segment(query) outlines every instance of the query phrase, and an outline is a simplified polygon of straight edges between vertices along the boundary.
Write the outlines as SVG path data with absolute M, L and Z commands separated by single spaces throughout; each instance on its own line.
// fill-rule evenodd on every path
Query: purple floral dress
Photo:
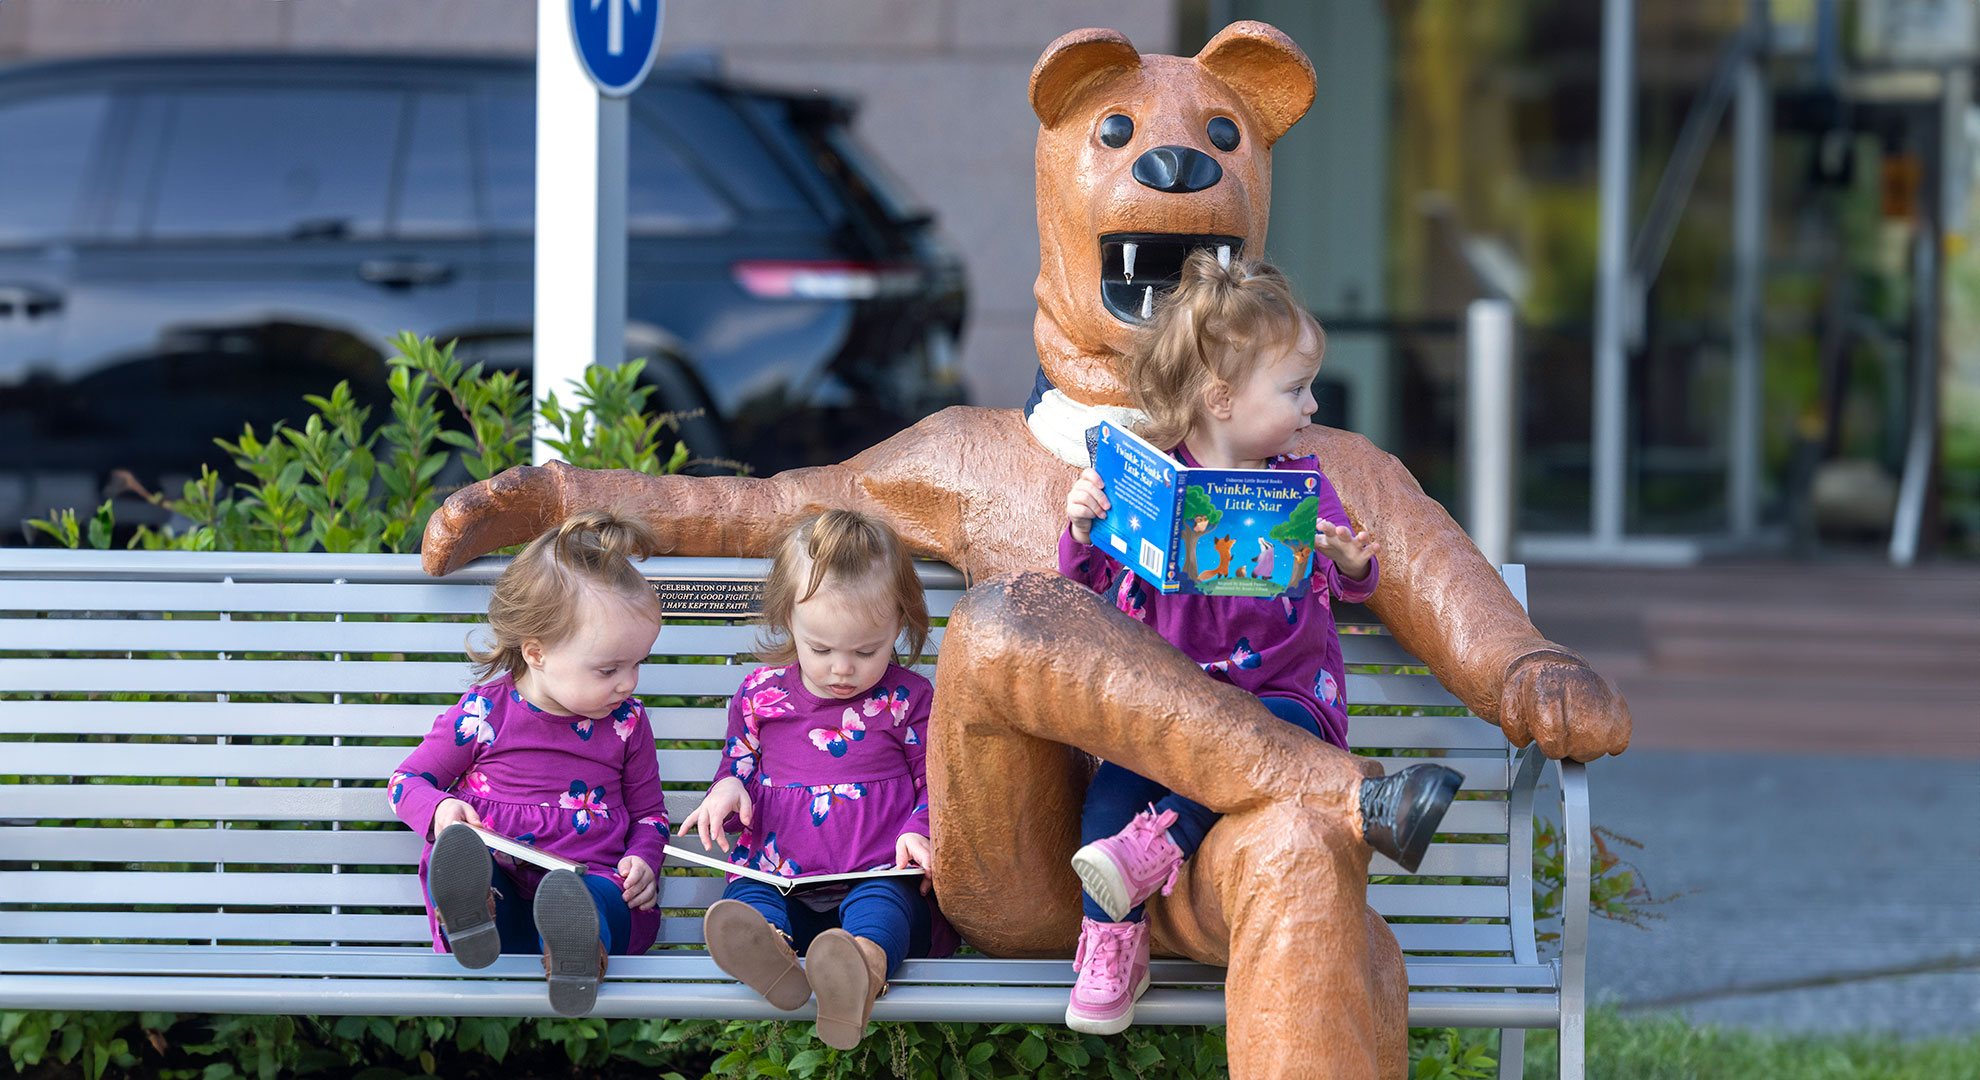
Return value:
M 1343 659 L 1331 605 L 1334 598 L 1353 603 L 1367 601 L 1379 584 L 1379 563 L 1371 558 L 1368 574 L 1359 582 L 1345 578 L 1331 560 L 1318 553 L 1304 585 L 1276 598 L 1164 594 L 1143 581 L 1100 547 L 1075 541 L 1069 526 L 1060 539 L 1059 572 L 1112 600 L 1121 611 L 1148 624 L 1211 675 L 1260 697 L 1294 698 L 1318 719 L 1323 737 L 1344 749 L 1348 742 Z M 1344 526 L 1350 519 L 1323 473 L 1319 485 L 1318 519 Z M 1317 458 L 1284 456 L 1269 460 L 1266 468 L 1320 472 Z M 1189 466 L 1197 464 L 1180 445 L 1172 453 Z
M 893 663 L 865 696 L 842 700 L 820 698 L 805 687 L 796 664 L 753 670 L 731 702 L 725 751 L 713 781 L 733 776 L 743 781 L 752 804 L 752 825 L 739 836 L 730 861 L 784 876 L 854 872 L 895 866 L 896 841 L 905 833 L 930 834 L 930 811 L 925 762 L 932 687 L 926 678 Z M 953 930 L 932 910 L 932 955 L 947 955 L 957 945 Z M 724 828 L 742 828 L 733 815 Z
M 458 798 L 474 808 L 485 827 L 586 865 L 588 871 L 624 883 L 616 868 L 625 855 L 637 855 L 659 873 L 669 832 L 653 735 L 642 703 L 629 697 L 603 720 L 547 713 L 524 700 L 508 675 L 471 689 L 435 720 L 433 727 L 389 779 L 389 797 L 396 816 L 429 842 L 418 869 L 424 885 L 433 837 L 427 834 L 435 808 L 446 798 Z M 629 952 L 642 953 L 654 943 L 661 921 L 656 909 L 631 911 Z M 531 900 L 543 871 L 497 854 L 497 860 Z M 436 916 L 428 906 L 436 950 L 444 951 Z

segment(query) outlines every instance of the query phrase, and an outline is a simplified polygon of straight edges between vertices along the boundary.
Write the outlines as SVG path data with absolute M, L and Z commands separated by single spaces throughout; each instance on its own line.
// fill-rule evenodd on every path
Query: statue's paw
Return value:
M 457 490 L 430 516 L 421 543 L 422 566 L 430 575 L 439 576 L 455 571 L 474 558 L 509 545 L 526 542 L 563 520 L 562 484 L 557 472 L 568 467 L 554 462 L 547 467 L 515 466 L 489 479 Z
M 1507 678 L 1501 698 L 1502 726 L 1515 745 L 1524 746 L 1537 741 L 1548 757 L 1588 761 L 1607 754 L 1621 753 L 1630 743 L 1632 723 L 1627 703 L 1608 680 L 1584 662 L 1557 654 L 1540 654 L 1523 661 Z

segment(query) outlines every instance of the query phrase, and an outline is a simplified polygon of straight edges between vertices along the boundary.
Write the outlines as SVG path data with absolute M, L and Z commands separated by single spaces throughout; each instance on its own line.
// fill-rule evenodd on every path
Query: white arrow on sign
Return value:
M 640 13 L 642 0 L 591 0 L 590 7 L 595 13 L 603 3 L 608 9 L 608 53 L 614 56 L 623 55 L 623 17 L 621 9 L 621 2 L 635 13 Z

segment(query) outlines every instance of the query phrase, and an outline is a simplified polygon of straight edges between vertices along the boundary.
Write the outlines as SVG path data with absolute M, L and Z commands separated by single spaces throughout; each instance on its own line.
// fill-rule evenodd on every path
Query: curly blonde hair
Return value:
M 794 663 L 798 655 L 790 629 L 794 608 L 828 586 L 870 606 L 876 617 L 893 619 L 906 637 L 906 664 L 918 664 L 930 633 L 924 593 L 908 550 L 893 529 L 879 519 L 853 511 L 830 510 L 803 518 L 776 544 L 763 592 L 761 621 L 764 631 L 757 648 L 758 657 L 772 666 Z
M 1282 273 L 1270 264 L 1234 261 L 1225 268 L 1209 250 L 1199 249 L 1186 258 L 1178 285 L 1157 303 L 1150 318 L 1138 328 L 1126 367 L 1127 383 L 1134 405 L 1148 415 L 1137 433 L 1165 450 L 1181 443 L 1202 418 L 1206 391 L 1219 380 L 1234 387 L 1241 384 L 1270 347 L 1292 347 L 1309 326 L 1323 355 L 1326 342 L 1324 331 L 1295 295 Z
M 519 678 L 527 668 L 521 646 L 531 638 L 546 646 L 558 645 L 575 633 L 581 613 L 581 597 L 587 590 L 620 601 L 633 612 L 650 616 L 656 625 L 662 622 L 661 602 L 652 587 L 630 561 L 658 550 L 657 538 L 644 524 L 601 511 L 588 511 L 573 515 L 556 528 L 545 532 L 516 556 L 498 579 L 489 603 L 487 627 L 494 644 L 484 650 L 470 640 L 466 651 L 476 665 L 476 679 L 485 680 L 503 674 Z

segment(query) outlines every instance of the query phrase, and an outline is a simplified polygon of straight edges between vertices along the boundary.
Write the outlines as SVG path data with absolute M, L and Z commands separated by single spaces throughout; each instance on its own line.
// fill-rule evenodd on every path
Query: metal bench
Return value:
M 239 1013 L 549 1015 L 537 959 L 513 955 L 475 972 L 431 951 L 415 871 L 421 842 L 390 815 L 382 781 L 467 681 L 461 647 L 503 562 L 487 558 L 442 582 L 424 576 L 415 556 L 0 550 L 0 853 L 0 1008 Z M 1585 769 L 1512 749 L 1496 728 L 1468 715 L 1355 715 L 1350 734 L 1356 747 L 1435 751 L 1465 775 L 1465 792 L 1416 875 L 1376 857 L 1368 899 L 1391 923 L 1408 958 L 1411 1026 L 1502 1027 L 1502 1075 L 1520 1075 L 1522 1028 L 1559 1029 L 1563 1076 L 1581 1075 L 1589 856 Z M 699 625 L 673 617 L 639 683 L 653 718 L 671 820 L 682 820 L 710 778 L 754 630 L 733 618 Z M 680 870 L 663 875 L 661 945 L 645 956 L 614 959 L 594 1014 L 613 1017 L 790 1018 L 722 975 L 700 948 L 700 910 L 720 894 L 718 875 Z M 876 1021 L 1060 1021 L 1072 975 L 1068 962 L 965 957 L 908 962 L 874 1012 Z M 1344 627 L 1350 702 L 1441 710 L 1458 704 L 1378 627 Z M 1535 787 L 1550 764 L 1558 776 L 1568 880 L 1558 957 L 1542 957 L 1534 925 L 1531 876 Z M 1136 1017 L 1146 1025 L 1223 1023 L 1222 969 L 1163 960 Z M 715 612 L 766 568 L 755 560 L 660 559 L 645 564 L 674 604 Z M 932 615 L 946 615 L 961 592 L 960 575 L 933 563 L 924 567 Z M 1506 573 L 1523 602 L 1523 568 Z

